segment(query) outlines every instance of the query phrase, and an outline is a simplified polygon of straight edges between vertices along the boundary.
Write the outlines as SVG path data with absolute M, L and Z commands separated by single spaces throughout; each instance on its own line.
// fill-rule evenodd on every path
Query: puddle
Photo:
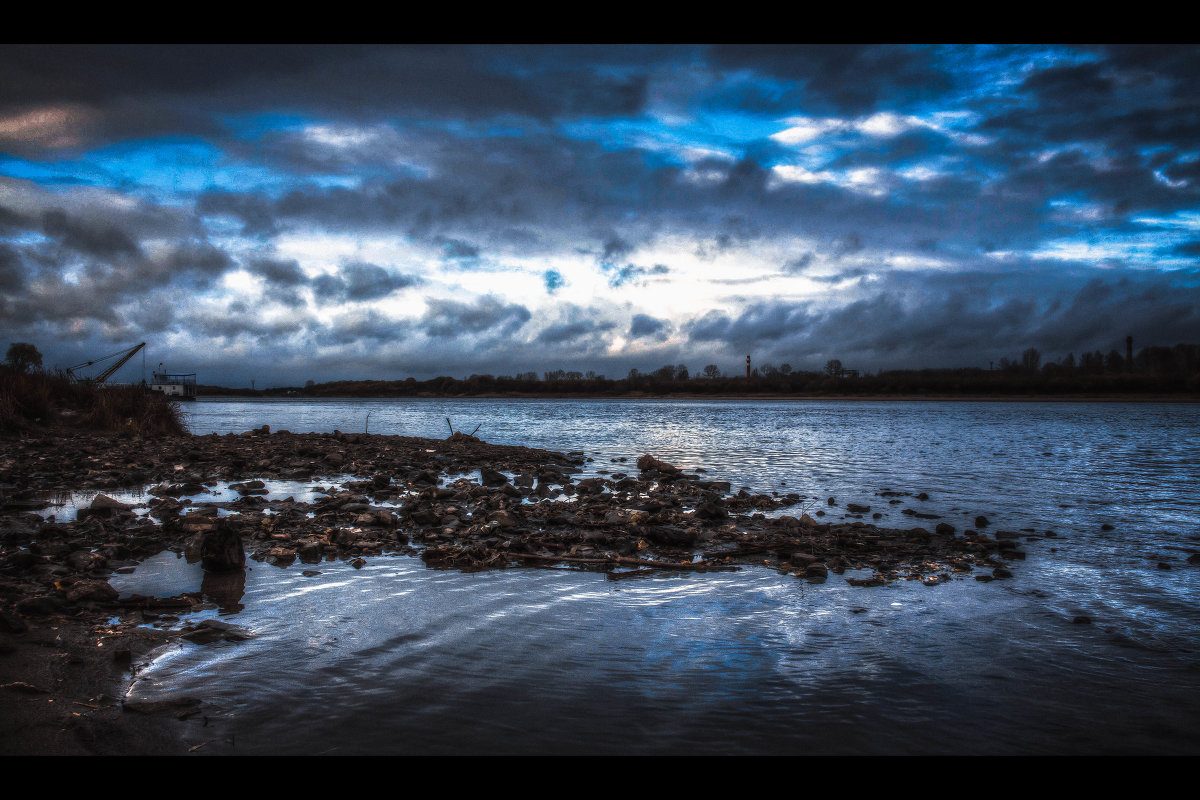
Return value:
M 113 575 L 109 582 L 123 598 L 138 595 L 157 598 L 172 597 L 189 593 L 201 593 L 205 602 L 216 604 L 220 615 L 237 613 L 244 608 L 242 601 L 245 596 L 247 581 L 254 567 L 223 573 L 205 571 L 198 561 L 191 563 L 181 554 L 166 550 L 139 563 L 131 573 Z M 170 613 L 197 619 L 192 609 L 171 609 Z M 211 605 L 206 609 L 198 608 L 194 611 L 211 610 Z

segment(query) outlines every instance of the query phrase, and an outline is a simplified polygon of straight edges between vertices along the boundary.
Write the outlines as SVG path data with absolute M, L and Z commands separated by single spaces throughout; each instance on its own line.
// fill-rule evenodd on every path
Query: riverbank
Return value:
M 1190 393 L 1154 394 L 1103 394 L 1017 395 L 985 394 L 973 395 L 917 394 L 884 395 L 830 394 L 826 393 L 787 395 L 764 393 L 730 394 L 657 394 L 631 393 L 622 395 L 549 393 L 545 394 L 519 393 L 498 393 L 463 395 L 426 395 L 408 396 L 380 395 L 284 395 L 265 392 L 235 392 L 203 394 L 205 400 L 256 400 L 311 402 L 346 400 L 385 401 L 414 401 L 531 400 L 606 401 L 677 401 L 816 402 L 934 402 L 967 403 L 975 402 L 998 403 L 1014 402 L 1027 403 L 1164 403 L 1193 404 L 1200 403 L 1200 394 Z
M 197 646 L 242 635 L 233 627 L 193 621 L 202 611 L 236 612 L 241 598 L 237 572 L 206 580 L 202 590 L 169 597 L 120 596 L 107 580 L 115 572 L 130 572 L 143 559 L 168 549 L 197 561 L 206 540 L 219 535 L 240 541 L 250 559 L 277 568 L 310 568 L 335 559 L 359 568 L 375 558 L 417 556 L 430 568 L 474 571 L 528 566 L 596 571 L 615 581 L 666 573 L 726 572 L 749 566 L 767 567 L 812 584 L 837 579 L 865 588 L 908 579 L 932 586 L 958 579 L 990 580 L 1012 577 L 1011 567 L 1025 557 L 1019 543 L 1042 537 L 1005 532 L 987 535 L 985 518 L 971 532 L 922 521 L 921 498 L 897 491 L 881 502 L 908 503 L 915 526 L 904 531 L 875 527 L 872 507 L 792 494 L 733 492 L 727 482 L 706 480 L 703 468 L 684 470 L 648 456 L 588 465 L 584 455 L 491 444 L 460 433 L 444 440 L 361 434 L 294 434 L 263 429 L 242 434 L 143 438 L 63 433 L 4 440 L 0 452 L 2 550 L 0 554 L 0 700 L 7 725 L 0 753 L 182 752 L 201 743 L 205 706 L 193 697 L 133 710 L 123 698 L 140 661 L 157 645 Z M 74 515 L 55 512 L 55 503 L 78 490 L 101 491 Z M 278 496 L 316 483 L 310 496 Z M 579 478 L 585 466 L 595 477 Z

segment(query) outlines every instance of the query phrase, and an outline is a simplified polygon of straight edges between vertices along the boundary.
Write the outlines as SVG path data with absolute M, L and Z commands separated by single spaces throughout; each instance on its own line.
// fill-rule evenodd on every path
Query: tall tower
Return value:
M 747 355 L 746 360 L 746 377 L 748 380 L 751 376 L 751 359 L 750 355 Z

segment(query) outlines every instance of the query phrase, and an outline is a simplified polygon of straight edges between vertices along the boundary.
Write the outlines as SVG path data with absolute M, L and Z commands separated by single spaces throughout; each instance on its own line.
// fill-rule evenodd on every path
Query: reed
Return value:
M 71 382 L 64 374 L 39 371 L 22 373 L 0 365 L 0 435 L 10 435 L 61 428 L 99 432 L 120 432 L 143 436 L 185 435 L 187 431 L 177 402 L 139 385 L 99 386 Z

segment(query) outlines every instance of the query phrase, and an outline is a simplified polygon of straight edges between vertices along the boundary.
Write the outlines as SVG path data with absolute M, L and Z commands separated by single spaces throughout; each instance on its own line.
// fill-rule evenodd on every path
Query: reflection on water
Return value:
M 201 590 L 205 599 L 217 604 L 221 614 L 232 614 L 243 610 L 245 606 L 240 601 L 244 598 L 247 579 L 247 573 L 245 568 L 226 572 L 205 571 L 201 586 Z
M 1195 406 L 1098 404 L 529 402 L 199 403 L 191 412 L 193 427 L 218 419 L 229 428 L 333 429 L 370 409 L 372 431 L 441 436 L 445 416 L 478 424 L 488 440 L 588 452 L 589 470 L 618 468 L 609 459 L 649 451 L 683 466 L 705 466 L 709 478 L 800 492 L 838 516 L 844 503 L 867 501 L 907 528 L 913 524 L 899 509 L 914 507 L 966 528 L 982 512 L 995 528 L 1057 534 L 1029 543 L 1014 580 L 857 589 L 836 578 L 818 587 L 764 569 L 610 582 L 597 574 L 519 569 L 470 575 L 427 570 L 417 558 L 373 557 L 361 570 L 327 561 L 311 573 L 256 564 L 230 593 L 238 622 L 258 634 L 249 641 L 184 646 L 159 659 L 134 689 L 135 696 L 176 691 L 205 698 L 212 726 L 204 752 L 259 753 L 1200 753 L 1200 570 L 1185 560 L 1200 548 L 1200 458 L 1194 436 L 1200 416 Z M 208 589 L 203 575 L 172 555 L 117 580 L 159 579 L 163 593 Z M 885 488 L 909 493 L 892 507 L 874 493 Z

